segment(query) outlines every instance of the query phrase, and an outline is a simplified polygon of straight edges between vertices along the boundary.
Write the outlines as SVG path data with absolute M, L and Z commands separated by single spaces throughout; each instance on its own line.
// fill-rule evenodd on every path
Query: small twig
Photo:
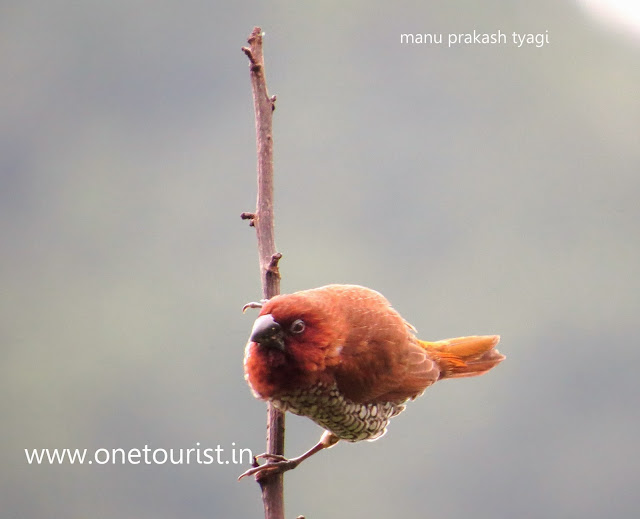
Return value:
M 271 257 L 271 259 L 267 268 L 267 279 L 275 278 L 279 281 L 281 277 L 280 274 L 278 265 L 279 261 L 282 257 L 282 253 L 276 252 Z
M 250 61 L 252 65 L 252 66 L 259 67 L 259 65 L 256 60 L 250 48 L 246 47 L 242 47 L 241 50 L 246 54 Z M 251 36 L 247 42 L 251 43 Z
M 254 225 L 255 227 L 255 217 L 256 217 L 255 213 L 248 212 L 244 212 L 240 215 L 243 220 L 249 220 L 249 226 L 253 227 Z

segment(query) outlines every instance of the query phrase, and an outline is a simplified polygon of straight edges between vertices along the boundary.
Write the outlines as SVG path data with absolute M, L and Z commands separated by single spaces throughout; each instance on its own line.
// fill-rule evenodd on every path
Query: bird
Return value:
M 244 365 L 245 378 L 254 396 L 271 403 L 281 410 L 308 417 L 325 430 L 320 441 L 302 455 L 289 459 L 279 455 L 264 453 L 255 458 L 267 460 L 261 465 L 256 464 L 239 477 L 254 475 L 257 479 L 293 469 L 311 456 L 342 441 L 352 442 L 377 440 L 386 433 L 390 419 L 404 411 L 407 402 L 415 399 L 434 383 L 440 380 L 483 375 L 506 358 L 495 348 L 501 338 L 497 335 L 468 336 L 430 342 L 417 339 L 416 329 L 403 318 L 380 292 L 358 285 L 333 284 L 322 287 L 285 294 L 244 306 L 261 309 L 245 346 Z

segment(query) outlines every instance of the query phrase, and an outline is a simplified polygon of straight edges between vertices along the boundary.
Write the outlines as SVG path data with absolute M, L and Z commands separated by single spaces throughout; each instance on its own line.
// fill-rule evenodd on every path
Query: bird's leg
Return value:
M 266 453 L 253 457 L 256 464 L 258 459 L 264 459 L 268 461 L 265 464 L 251 468 L 238 477 L 239 480 L 247 476 L 255 475 L 257 480 L 269 475 L 281 473 L 296 468 L 301 462 L 322 450 L 330 447 L 334 445 L 339 441 L 338 437 L 329 431 L 325 431 L 320 440 L 316 445 L 303 454 L 295 458 L 289 459 L 279 455 Z

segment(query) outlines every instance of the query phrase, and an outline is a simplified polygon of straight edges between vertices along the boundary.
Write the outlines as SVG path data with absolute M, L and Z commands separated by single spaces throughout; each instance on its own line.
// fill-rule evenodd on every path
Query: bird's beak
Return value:
M 282 351 L 285 351 L 284 334 L 282 328 L 273 318 L 272 314 L 266 314 L 257 318 L 254 324 L 250 337 L 250 341 L 269 347 L 272 347 Z

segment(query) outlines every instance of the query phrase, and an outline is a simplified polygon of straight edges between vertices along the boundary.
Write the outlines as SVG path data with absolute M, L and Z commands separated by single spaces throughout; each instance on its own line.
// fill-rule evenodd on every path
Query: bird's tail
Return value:
M 485 373 L 504 360 L 505 356 L 499 353 L 495 348 L 501 338 L 497 334 L 488 336 L 472 336 L 455 338 L 434 342 L 420 341 L 421 345 L 429 352 L 430 357 L 436 361 L 440 369 L 440 375 L 439 379 L 477 376 Z

